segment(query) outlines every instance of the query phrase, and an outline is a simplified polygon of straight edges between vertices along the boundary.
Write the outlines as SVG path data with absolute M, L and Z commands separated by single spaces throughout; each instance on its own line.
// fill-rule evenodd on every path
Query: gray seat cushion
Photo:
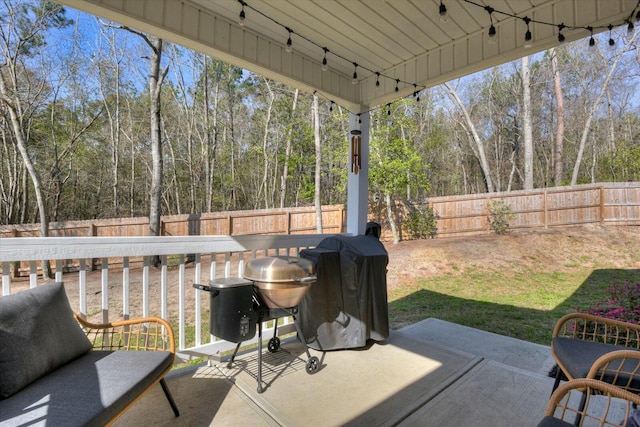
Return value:
M 545 416 L 540 422 L 537 427 L 569 427 L 574 425 L 574 424 L 555 418 L 551 416 Z
M 585 378 L 592 366 L 599 357 L 609 352 L 617 350 L 634 350 L 626 347 L 587 341 L 564 337 L 555 337 L 552 342 L 553 349 L 555 354 L 564 365 L 568 374 L 574 378 Z M 632 371 L 638 366 L 638 360 L 633 359 L 625 361 L 624 370 L 628 372 Z M 628 376 L 621 375 L 615 385 L 621 386 L 626 384 L 628 380 Z M 636 376 L 631 384 L 633 388 L 640 389 L 640 379 Z M 609 383 L 613 383 L 614 379 L 611 375 L 605 375 L 602 380 Z M 619 362 L 614 362 L 609 368 L 618 368 Z
M 8 397 L 37 379 L 73 359 L 89 351 L 93 347 L 74 317 L 62 283 L 49 283 L 11 295 L 0 297 L 0 399 Z
M 171 352 L 135 351 L 91 351 L 31 384 L 8 399 L 0 400 L 0 426 L 8 425 L 15 426 L 101 426 L 115 416 L 131 401 L 157 379 L 162 372 L 172 364 L 173 358 Z

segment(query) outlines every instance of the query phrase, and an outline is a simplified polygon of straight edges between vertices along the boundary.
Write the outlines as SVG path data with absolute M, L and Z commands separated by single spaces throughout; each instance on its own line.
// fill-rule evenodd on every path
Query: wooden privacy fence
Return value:
M 441 237 L 480 234 L 491 232 L 489 221 L 490 216 L 489 207 L 491 202 L 500 201 L 508 206 L 513 216 L 509 223 L 508 229 L 543 228 L 594 223 L 605 225 L 640 225 L 640 182 L 628 183 L 604 183 L 509 192 L 430 198 L 427 202 L 438 216 L 437 227 L 437 236 Z
M 161 234 L 165 236 L 209 235 L 302 234 L 317 234 L 315 207 L 281 209 L 233 211 L 209 213 L 161 216 Z M 103 237 L 148 236 L 149 224 L 147 216 L 134 218 L 102 219 L 93 220 L 56 222 L 51 223 L 49 233 L 51 237 Z M 322 206 L 323 233 L 331 234 L 344 232 L 346 228 L 346 210 L 344 205 Z M 39 224 L 0 225 L 0 237 L 40 237 Z
M 438 216 L 436 238 L 480 234 L 491 232 L 489 224 L 489 206 L 491 202 L 499 200 L 509 207 L 513 217 L 509 224 L 509 229 L 541 228 L 592 223 L 607 225 L 640 225 L 640 182 L 624 183 L 604 183 L 521 191 L 430 198 L 427 202 Z M 316 213 L 313 207 L 226 212 L 163 216 L 161 222 L 162 234 L 167 236 L 208 235 L 309 234 L 316 234 Z M 148 236 L 148 217 L 50 223 L 50 237 L 107 236 Z M 346 233 L 346 208 L 343 204 L 322 207 L 323 233 Z M 39 224 L 0 225 L 0 237 L 36 237 L 40 235 Z M 380 222 L 383 229 L 382 240 L 392 240 L 387 219 L 370 215 L 370 220 Z M 396 205 L 396 212 L 400 218 L 400 224 L 403 236 L 408 237 L 410 232 L 403 225 L 406 214 L 404 205 Z

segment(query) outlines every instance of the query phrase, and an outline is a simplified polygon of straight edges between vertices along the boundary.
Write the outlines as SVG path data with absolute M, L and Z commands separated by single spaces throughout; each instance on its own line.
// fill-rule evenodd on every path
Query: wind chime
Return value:
M 351 130 L 351 172 L 357 175 L 361 167 L 361 130 Z

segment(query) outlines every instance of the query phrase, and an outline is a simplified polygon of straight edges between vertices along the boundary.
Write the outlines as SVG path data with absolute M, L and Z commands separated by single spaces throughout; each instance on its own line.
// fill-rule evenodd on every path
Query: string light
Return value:
M 489 14 L 490 20 L 490 27 L 488 31 L 488 42 L 491 46 L 492 45 L 496 44 L 497 40 L 496 33 L 496 29 L 493 23 L 493 12 L 495 11 L 492 7 L 488 6 L 483 7 L 488 14 Z
M 441 0 L 440 2 L 439 9 L 439 14 L 440 18 L 439 19 L 441 23 L 446 23 L 448 22 L 448 18 L 447 9 L 446 7 Z
M 288 27 L 285 27 L 286 29 L 289 33 L 288 39 L 286 43 L 286 49 L 285 47 L 286 52 L 291 53 L 292 53 L 293 50 L 292 45 L 292 41 L 291 36 L 293 32 L 293 30 Z
M 328 69 L 327 56 L 328 48 L 324 47 L 323 46 L 324 53 L 324 57 L 322 63 L 322 68 L 321 66 L 322 71 L 327 71 Z
M 391 113 L 391 104 L 389 103 L 387 103 L 387 115 L 389 115 L 390 117 Z
M 594 47 L 596 43 L 595 39 L 593 35 L 593 27 L 587 27 L 587 28 L 590 32 L 589 46 L 590 48 Z
M 372 70 L 366 67 L 361 66 L 341 55 L 333 52 L 295 31 L 250 5 L 244 0 L 237 0 L 241 5 L 238 22 L 239 26 L 244 26 L 246 19 L 245 7 L 287 30 L 289 34 L 286 45 L 286 49 L 289 53 L 293 51 L 291 35 L 295 34 L 302 39 L 324 51 L 324 56 L 322 62 L 322 71 L 328 70 L 327 55 L 329 53 L 342 60 L 350 62 L 354 65 L 352 84 L 357 84 L 357 70 L 358 66 L 376 75 L 375 88 L 380 87 L 380 78 L 394 79 L 396 83 L 394 91 L 399 92 L 399 83 L 412 84 L 417 89 L 416 83 L 407 82 Z M 589 46 L 595 46 L 594 27 L 567 26 L 563 23 L 559 25 L 552 23 L 518 16 L 512 13 L 496 10 L 490 6 L 480 4 L 473 0 L 462 0 L 464 2 L 483 9 L 489 14 L 490 22 L 488 33 L 488 43 L 492 45 L 497 43 L 497 31 L 493 19 L 493 13 L 498 13 L 510 17 L 523 20 L 527 26 L 524 48 L 529 48 L 532 43 L 532 38 L 530 26 L 531 23 L 558 27 L 558 42 L 564 42 L 565 36 L 561 33 L 565 29 L 575 30 L 584 29 L 590 32 Z M 595 27 L 600 29 L 608 28 L 610 33 L 609 45 L 614 47 L 615 41 L 612 36 L 612 29 L 616 26 L 627 25 L 628 32 L 632 32 L 635 28 L 634 24 L 631 22 L 635 14 L 635 21 L 640 22 L 640 0 L 626 19 L 620 23 L 610 24 L 606 27 Z M 447 9 L 442 0 L 440 0 L 439 13 L 441 22 L 448 22 L 448 17 Z M 419 101 L 419 90 L 414 90 L 413 96 Z M 334 101 L 324 97 L 331 102 L 330 111 L 333 111 Z M 368 111 L 368 113 L 382 107 L 378 106 Z M 390 102 L 387 106 L 390 116 Z
M 558 25 L 558 41 L 559 43 L 563 43 L 565 41 L 565 37 L 562 33 L 562 32 L 565 27 L 564 23 L 562 23 Z
M 609 31 L 609 40 L 608 42 L 610 47 L 614 47 L 615 45 L 615 41 L 612 36 L 612 33 L 613 25 L 611 24 L 610 23 L 608 27 Z
M 523 19 L 526 25 L 527 29 L 525 35 L 525 39 L 524 48 L 527 49 L 532 47 L 532 34 L 529 27 L 531 20 L 529 17 L 525 16 Z
M 330 105 L 329 110 L 331 112 L 333 112 L 333 109 L 334 101 L 330 101 Z

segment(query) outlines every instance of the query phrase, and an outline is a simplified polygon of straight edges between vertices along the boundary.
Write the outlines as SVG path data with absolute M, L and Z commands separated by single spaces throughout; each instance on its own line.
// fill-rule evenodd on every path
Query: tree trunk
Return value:
M 291 155 L 292 135 L 292 126 L 290 126 L 288 132 L 286 143 L 285 152 L 285 156 L 282 175 L 281 179 L 280 200 L 280 209 L 285 207 L 286 192 L 288 179 L 290 155 Z M 299 89 L 295 89 L 294 94 L 292 105 L 292 119 L 297 107 L 297 103 L 299 94 Z M 320 117 L 315 114 L 317 111 L 317 98 L 314 94 L 314 120 Z M 319 140 L 319 133 L 318 138 Z
M 393 213 L 392 200 L 391 194 L 389 192 L 385 192 L 385 201 L 387 209 L 387 214 L 389 221 L 390 226 L 392 233 L 394 244 L 400 243 L 400 238 L 395 220 Z
M 554 79 L 555 94 L 556 100 L 556 111 L 557 123 L 554 158 L 554 186 L 560 186 L 563 180 L 564 166 L 563 160 L 564 156 L 563 152 L 564 144 L 564 127 L 565 129 L 564 114 L 565 109 L 564 104 L 564 99 L 561 81 L 561 75 L 558 65 L 557 52 L 555 48 L 551 48 L 550 51 L 552 70 Z
M 162 44 L 162 39 L 156 38 L 151 38 L 150 43 L 152 47 L 152 53 L 150 63 L 149 92 L 150 94 L 150 123 L 152 154 L 152 178 L 150 195 L 149 218 L 149 236 L 158 236 L 161 234 L 160 225 L 160 215 L 163 174 L 162 138 L 161 129 L 161 86 L 163 77 L 160 70 L 161 66 Z
M 480 137 L 476 129 L 466 108 L 462 102 L 454 88 L 447 83 L 442 84 L 447 90 L 449 95 L 460 109 L 464 115 L 467 128 L 474 143 L 475 143 L 481 168 L 484 178 L 486 191 L 490 193 L 495 191 L 491 178 L 489 165 L 486 156 L 483 142 Z
M 317 231 L 318 235 L 323 233 L 321 201 L 320 199 L 321 175 L 322 166 L 321 163 L 321 150 L 320 127 L 320 120 L 318 100 L 318 96 L 314 92 L 313 97 L 313 114 L 314 130 L 315 152 L 315 183 L 314 198 L 316 217 Z
M 275 95 L 271 89 L 269 82 L 265 79 L 263 79 L 267 88 L 269 94 L 268 105 L 265 118 L 263 140 L 263 159 L 264 163 L 263 168 L 263 176 L 256 199 L 256 203 L 260 196 L 262 191 L 264 191 L 264 208 L 267 209 L 269 208 L 267 187 L 268 183 L 269 166 L 270 164 L 268 153 L 269 130 L 273 105 L 275 99 Z M 258 209 L 258 206 L 254 207 Z
M 529 190 L 533 189 L 533 140 L 531 102 L 530 79 L 529 56 L 523 56 L 521 60 L 521 72 L 523 95 L 523 128 L 524 150 L 524 189 Z

